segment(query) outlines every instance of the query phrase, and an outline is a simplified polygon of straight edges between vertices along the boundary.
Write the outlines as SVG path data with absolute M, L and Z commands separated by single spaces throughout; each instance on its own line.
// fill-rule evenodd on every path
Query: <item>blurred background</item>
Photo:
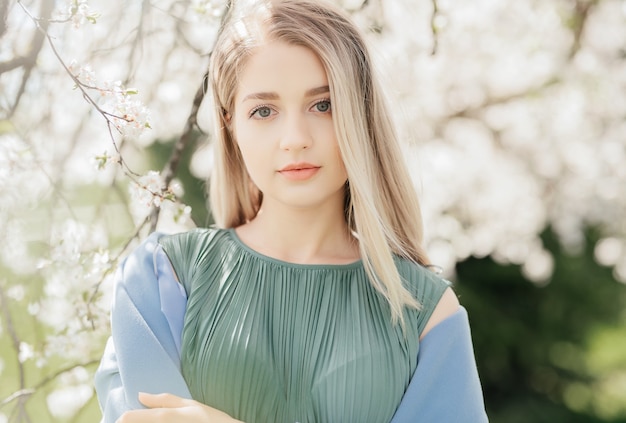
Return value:
M 422 201 L 428 252 L 454 285 L 470 316 L 477 359 L 489 415 L 493 423 L 540 422 L 626 422 L 626 0 L 472 0 L 337 0 L 354 18 L 369 39 L 401 133 L 408 162 Z M 227 0 L 1 0 L 0 11 L 0 422 L 96 422 L 101 418 L 91 381 L 108 334 L 112 274 L 119 260 L 151 230 L 174 232 L 212 223 L 206 206 L 205 181 L 211 168 L 209 111 L 204 100 L 203 77 Z

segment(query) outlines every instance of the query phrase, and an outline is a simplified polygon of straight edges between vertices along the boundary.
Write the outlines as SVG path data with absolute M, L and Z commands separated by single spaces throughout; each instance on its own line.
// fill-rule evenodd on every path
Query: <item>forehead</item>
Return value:
M 255 48 L 243 65 L 239 73 L 236 100 L 240 101 L 251 93 L 258 92 L 272 92 L 282 96 L 300 95 L 314 88 L 329 85 L 327 75 L 322 62 L 316 54 L 309 48 L 280 41 L 270 41 Z

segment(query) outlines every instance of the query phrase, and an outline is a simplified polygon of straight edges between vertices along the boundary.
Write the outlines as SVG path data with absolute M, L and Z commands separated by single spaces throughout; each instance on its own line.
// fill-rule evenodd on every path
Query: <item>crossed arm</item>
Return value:
M 214 408 L 205 405 L 193 400 L 180 397 L 169 393 L 156 394 L 138 393 L 138 399 L 147 409 L 142 409 L 126 411 L 115 423 L 169 423 L 173 422 L 182 423 L 243 423 Z

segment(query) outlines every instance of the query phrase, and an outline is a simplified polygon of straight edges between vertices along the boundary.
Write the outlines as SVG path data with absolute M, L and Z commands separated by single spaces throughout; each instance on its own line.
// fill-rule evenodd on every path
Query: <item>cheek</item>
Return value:
M 238 148 L 245 167 L 250 177 L 258 186 L 259 178 L 262 174 L 262 170 L 268 163 L 267 159 L 264 155 L 265 151 L 261 148 L 261 144 L 251 131 L 243 125 L 237 125 L 237 128 L 232 130 L 233 138 L 236 148 Z
M 254 127 L 254 123 L 248 120 L 245 116 L 239 115 L 235 115 L 230 128 L 236 142 L 244 148 L 248 148 L 254 143 L 250 142 L 257 137 L 258 130 Z
M 245 163 L 246 167 L 250 168 L 262 166 L 263 164 L 268 165 L 268 154 L 267 149 L 262 148 L 259 142 L 253 142 L 256 140 L 252 140 L 239 138 L 236 144 Z
M 267 125 L 258 125 L 257 123 L 248 121 L 240 122 L 235 121 L 235 127 L 233 132 L 235 136 L 235 141 L 247 166 L 258 165 L 270 165 L 272 162 L 271 158 L 276 154 L 276 146 L 274 133 L 272 128 Z
M 333 148 L 334 146 L 334 152 L 336 159 L 335 159 L 341 171 L 347 174 L 344 161 L 341 153 L 340 148 L 336 139 L 335 138 Z
M 232 125 L 230 129 L 235 143 L 239 149 L 241 153 L 244 158 L 248 155 L 250 150 L 253 145 L 249 141 L 250 137 L 249 130 L 243 125 L 234 118 Z

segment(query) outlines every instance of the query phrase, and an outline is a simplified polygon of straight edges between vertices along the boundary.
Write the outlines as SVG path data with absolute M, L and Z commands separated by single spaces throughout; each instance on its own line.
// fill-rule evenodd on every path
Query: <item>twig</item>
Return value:
M 17 399 L 18 403 L 17 407 L 14 409 L 20 417 L 30 423 L 30 419 L 24 407 L 25 401 L 29 396 L 28 390 L 25 389 L 25 370 L 23 364 L 19 358 L 20 346 L 21 343 L 14 326 L 10 312 L 7 299 L 1 284 L 0 286 L 0 307 L 3 311 L 7 329 L 17 356 L 19 380 L 19 388 L 17 392 L 21 392 L 21 394 L 13 397 L 7 403 Z M 1 406 L 5 406 L 5 399 L 0 405 Z
M 491 97 L 487 99 L 481 104 L 463 109 L 449 115 L 445 116 L 444 120 L 449 120 L 454 118 L 467 117 L 472 117 L 489 107 L 510 102 L 522 98 L 538 93 L 553 85 L 557 84 L 560 81 L 558 77 L 553 77 L 534 87 L 526 90 L 499 97 Z
M 134 77 L 135 69 L 133 69 L 133 58 L 137 49 L 140 45 L 140 41 L 142 37 L 143 33 L 143 29 L 146 12 L 150 4 L 150 0 L 143 0 L 141 7 L 141 13 L 138 25 L 136 29 L 136 35 L 132 43 L 128 56 L 128 62 L 130 67 L 128 75 L 124 83 L 125 85 Z
M 54 373 L 48 376 L 43 379 L 32 388 L 32 391 L 35 392 L 42 388 L 63 374 L 71 371 L 79 367 L 86 367 L 94 365 L 99 363 L 100 359 L 95 359 L 82 363 L 74 364 L 58 370 Z
M 29 397 L 36 392 L 36 390 L 31 388 L 27 389 L 22 389 L 15 392 L 0 402 L 0 408 L 5 407 L 3 406 L 7 405 L 13 401 L 26 397 Z
M 193 131 L 197 124 L 197 115 L 201 104 L 205 96 L 205 81 L 208 75 L 205 74 L 200 85 L 196 91 L 191 110 L 186 122 L 182 133 L 175 143 L 169 158 L 164 167 L 161 173 L 164 182 L 164 186 L 166 190 L 175 176 L 179 166 L 182 155 L 193 137 Z M 153 207 L 150 218 L 151 222 L 151 232 L 155 232 L 160 212 L 160 207 Z
M 24 72 L 21 79 L 21 83 L 12 105 L 10 107 L 6 118 L 10 119 L 14 114 L 18 107 L 25 90 L 26 85 L 37 62 L 37 58 L 43 47 L 44 37 L 41 31 L 35 31 L 30 44 L 30 49 L 26 55 L 15 58 L 6 62 L 0 62 L 0 74 L 14 69 L 20 67 L 24 67 Z M 51 17 L 54 7 L 54 1 L 48 0 L 42 1 L 41 12 L 44 20 L 43 29 L 47 27 L 49 18 Z
M 197 116 L 199 108 L 206 94 L 206 84 L 209 73 L 205 73 L 196 91 L 192 104 L 191 110 L 186 122 L 182 133 L 175 143 L 169 158 L 164 167 L 161 173 L 164 183 L 165 189 L 167 189 L 177 172 L 182 155 L 192 138 L 193 130 L 197 125 Z M 160 213 L 160 207 L 154 207 L 151 212 L 150 216 L 151 224 L 151 232 L 155 232 Z M 222 14 L 222 19 L 220 25 L 220 29 L 224 24 L 229 14 L 228 12 L 231 8 L 232 0 L 225 5 L 226 12 Z
M 23 402 L 29 398 L 39 390 L 63 374 L 71 371 L 79 367 L 87 367 L 99 363 L 99 360 L 95 359 L 82 363 L 74 364 L 58 370 L 54 373 L 44 378 L 32 388 L 23 388 L 13 393 L 1 401 L 0 402 L 0 408 L 1 408 L 16 400 Z
M 6 23 L 7 19 L 9 2 L 7 1 L 4 1 L 0 2 L 0 37 L 2 37 L 6 31 L 7 28 Z
M 31 67 L 35 65 L 37 57 L 43 45 L 45 30 L 48 24 L 48 21 L 54 9 L 54 1 L 50 0 L 43 0 L 41 10 L 43 27 L 35 20 L 36 28 L 40 28 L 44 31 L 38 31 L 34 34 L 30 43 L 31 48 L 26 55 L 17 57 L 5 62 L 0 62 L 0 74 L 22 66 L 27 66 Z M 23 8 L 24 7 L 19 0 L 18 3 Z
M 3 312 L 7 330 L 11 339 L 12 346 L 15 349 L 18 363 L 19 385 L 20 390 L 25 388 L 25 373 L 23 363 L 19 359 L 19 354 L 21 341 L 20 340 L 15 329 L 9 308 L 8 299 L 7 301 L 6 295 L 2 286 L 0 284 L 0 307 Z
M 436 55 L 438 48 L 438 30 L 436 21 L 438 16 L 439 11 L 438 0 L 431 0 L 432 5 L 433 9 L 431 16 L 430 24 L 433 37 L 433 47 L 432 45 L 431 55 Z
M 182 154 L 192 138 L 192 134 L 195 127 L 197 127 L 197 117 L 200 106 L 205 96 L 205 84 L 209 74 L 205 74 L 200 85 L 196 91 L 192 105 L 191 110 L 181 135 L 175 144 L 169 159 L 162 172 L 162 176 L 166 187 L 170 184 L 178 169 L 182 155 Z
M 39 18 L 34 17 L 22 3 L 21 0 L 16 1 L 23 10 L 36 25 L 37 29 L 41 32 L 48 43 L 53 53 L 61 65 L 80 91 L 83 97 L 97 112 L 103 116 L 107 124 L 108 131 L 115 150 L 120 156 L 119 163 L 129 177 L 135 176 L 139 176 L 137 173 L 131 170 L 123 159 L 112 131 L 112 126 L 115 127 L 115 125 L 111 118 L 127 120 L 125 117 L 115 115 L 102 109 L 86 90 L 86 88 L 92 89 L 96 87 L 91 87 L 83 83 L 76 77 L 65 63 L 57 49 L 52 39 L 45 29 L 39 24 Z
M 90 305 L 93 304 L 102 284 L 106 278 L 116 267 L 117 263 L 121 257 L 128 248 L 132 242 L 134 240 L 138 238 L 142 230 L 147 224 L 150 220 L 150 218 L 146 217 L 141 224 L 137 226 L 134 233 L 133 233 L 122 247 L 119 252 L 111 261 L 111 265 L 109 269 L 104 273 L 100 279 L 94 286 L 91 294 L 87 302 L 88 311 L 90 314 Z M 92 323 L 92 329 L 93 327 L 93 320 Z
M 574 41 L 568 55 L 568 59 L 572 59 L 580 49 L 582 36 L 589 16 L 592 10 L 597 4 L 599 0 L 576 0 L 573 12 L 573 29 Z

